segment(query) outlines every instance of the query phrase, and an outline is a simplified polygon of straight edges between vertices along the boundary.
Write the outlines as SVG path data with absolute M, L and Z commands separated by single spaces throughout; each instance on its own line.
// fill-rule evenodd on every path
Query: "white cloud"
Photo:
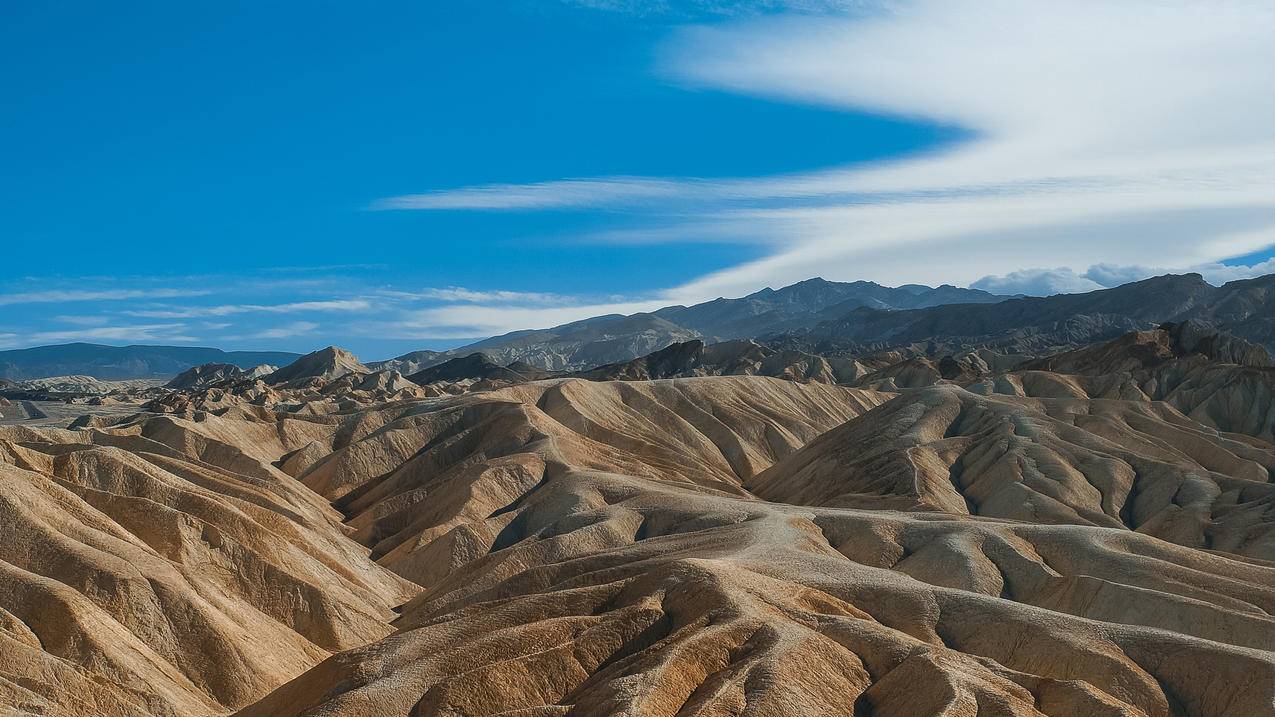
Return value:
M 475 187 L 387 200 L 386 208 L 561 209 L 622 205 L 678 217 L 651 235 L 680 238 L 764 235 L 772 248 L 769 256 L 699 278 L 668 293 L 679 301 L 696 301 L 820 275 L 834 279 L 868 278 L 886 283 L 966 283 L 1035 266 L 1065 267 L 1078 277 L 1069 286 L 1101 281 L 1078 273 L 1094 263 L 1130 267 L 1152 262 L 1172 270 L 1209 265 L 1213 277 L 1243 273 L 1216 262 L 1275 244 L 1275 41 L 1275 4 L 1252 0 L 1075 0 L 917 0 L 875 4 L 858 17 L 761 17 L 714 27 L 688 27 L 666 49 L 661 67 L 687 85 L 798 102 L 897 115 L 964 127 L 973 138 L 939 153 L 798 175 L 712 181 L 694 178 L 620 177 Z
M 1111 264 L 1097 264 L 1092 266 L 1084 273 L 1084 277 L 1104 287 L 1113 287 L 1155 276 L 1170 273 L 1168 270 L 1143 266 L 1123 266 Z
M 1257 277 L 1275 273 L 1275 258 L 1252 265 L 1241 266 L 1216 263 L 1207 263 L 1191 267 L 1190 271 L 1201 273 L 1205 280 L 1218 286 L 1227 282 Z
M 1045 296 L 1068 293 L 1081 293 L 1100 289 L 1105 287 L 1090 279 L 1078 275 L 1069 268 L 1061 267 L 1053 269 L 1030 269 L 1015 271 L 1003 276 L 988 276 L 971 283 L 971 288 L 981 289 L 998 295 L 1023 294 L 1037 296 Z
M 193 290 L 160 288 L 155 289 L 85 290 L 51 290 L 0 294 L 0 305 L 7 305 L 37 303 L 64 303 L 94 301 L 110 301 L 204 296 L 212 292 L 205 290 Z

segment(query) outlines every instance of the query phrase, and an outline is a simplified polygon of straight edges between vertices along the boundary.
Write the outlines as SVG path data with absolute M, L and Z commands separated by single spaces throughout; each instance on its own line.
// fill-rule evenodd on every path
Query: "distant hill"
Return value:
M 301 354 L 272 351 L 227 351 L 205 347 L 135 345 L 122 347 L 82 343 L 72 343 L 14 350 L 0 351 L 0 379 L 19 380 L 68 375 L 83 375 L 105 380 L 170 377 L 198 365 L 212 363 L 229 364 L 247 369 L 263 364 L 287 365 L 299 358 Z
M 628 361 L 647 355 L 673 344 L 699 339 L 711 343 L 804 330 L 859 308 L 891 310 L 920 308 L 952 303 L 975 304 L 994 303 L 1013 298 L 946 285 L 935 288 L 921 285 L 888 287 L 868 281 L 834 282 L 815 277 L 777 290 L 769 287 L 739 299 L 720 298 L 691 306 L 669 306 L 650 313 L 599 316 L 545 329 L 520 330 L 445 352 L 415 352 L 375 365 L 380 368 L 419 369 L 480 352 L 501 366 L 517 360 L 543 369 L 572 371 Z

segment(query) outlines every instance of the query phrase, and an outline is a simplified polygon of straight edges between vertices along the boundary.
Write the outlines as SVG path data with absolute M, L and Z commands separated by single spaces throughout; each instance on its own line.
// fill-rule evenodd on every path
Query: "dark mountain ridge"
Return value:
M 104 380 L 170 377 L 195 366 L 213 363 L 229 364 L 245 369 L 264 364 L 283 365 L 291 363 L 301 354 L 276 351 L 227 351 L 205 347 L 134 345 L 121 347 L 82 343 L 71 343 L 4 351 L 0 351 L 0 378 L 20 380 L 67 375 L 85 375 Z
M 1089 293 L 1017 298 L 993 304 L 952 304 L 912 310 L 882 310 L 863 307 L 799 331 L 777 332 L 764 338 L 776 344 L 820 352 L 861 352 L 911 346 L 925 353 L 940 353 L 978 347 L 1004 352 L 1039 355 L 1098 341 L 1108 340 L 1132 331 L 1150 329 L 1163 323 L 1196 319 L 1272 350 L 1275 344 L 1275 275 L 1231 282 L 1218 288 L 1207 283 L 1200 274 L 1166 275 Z

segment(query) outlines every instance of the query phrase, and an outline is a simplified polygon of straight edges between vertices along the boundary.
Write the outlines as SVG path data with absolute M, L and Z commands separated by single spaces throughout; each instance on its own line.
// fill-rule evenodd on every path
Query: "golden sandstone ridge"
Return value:
M 893 392 L 748 375 L 621 381 L 554 379 L 480 387 L 455 395 L 406 386 L 397 375 L 296 377 L 158 402 L 136 417 L 78 422 L 70 429 L 0 427 L 0 704 L 15 714 L 318 716 L 783 715 L 1245 716 L 1275 714 L 1275 512 L 1271 479 L 1275 449 L 1253 403 L 1229 398 L 1219 370 L 1270 387 L 1269 370 L 1218 363 L 1183 366 L 1119 366 L 1126 376 L 1104 385 L 1072 363 Z M 1176 372 L 1201 414 L 1162 395 L 1167 370 Z

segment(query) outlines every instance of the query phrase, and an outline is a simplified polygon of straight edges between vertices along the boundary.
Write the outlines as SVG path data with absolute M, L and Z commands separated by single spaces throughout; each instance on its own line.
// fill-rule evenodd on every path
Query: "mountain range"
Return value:
M 518 361 L 543 369 L 577 371 L 638 358 L 675 343 L 698 339 L 709 343 L 750 338 L 771 346 L 827 356 L 846 356 L 893 349 L 938 354 L 982 347 L 1007 354 L 1044 355 L 1172 321 L 1203 320 L 1233 334 L 1275 350 L 1275 274 L 1212 287 L 1198 274 L 1170 274 L 1093 292 L 1037 297 L 1008 297 L 949 286 L 934 288 L 913 285 L 891 288 L 868 282 L 837 283 L 815 278 L 777 290 L 766 289 L 739 299 L 720 299 L 688 307 L 675 306 L 632 316 L 600 316 L 547 329 L 518 331 L 445 352 L 416 352 L 371 366 L 399 369 L 405 374 L 480 351 L 498 365 Z
M 753 338 L 806 329 L 859 308 L 881 310 L 916 309 L 954 303 L 969 304 L 995 303 L 1009 298 L 978 290 L 944 285 L 936 288 L 920 285 L 888 287 L 869 281 L 835 282 L 814 278 L 778 289 L 766 288 L 742 298 L 721 298 L 690 306 L 669 306 L 649 313 L 598 316 L 549 328 L 516 331 L 445 352 L 414 352 L 374 365 L 399 370 L 406 375 L 446 360 L 481 352 L 502 365 L 518 360 L 544 370 L 578 370 L 634 359 L 674 343 L 700 338 L 708 343 Z

